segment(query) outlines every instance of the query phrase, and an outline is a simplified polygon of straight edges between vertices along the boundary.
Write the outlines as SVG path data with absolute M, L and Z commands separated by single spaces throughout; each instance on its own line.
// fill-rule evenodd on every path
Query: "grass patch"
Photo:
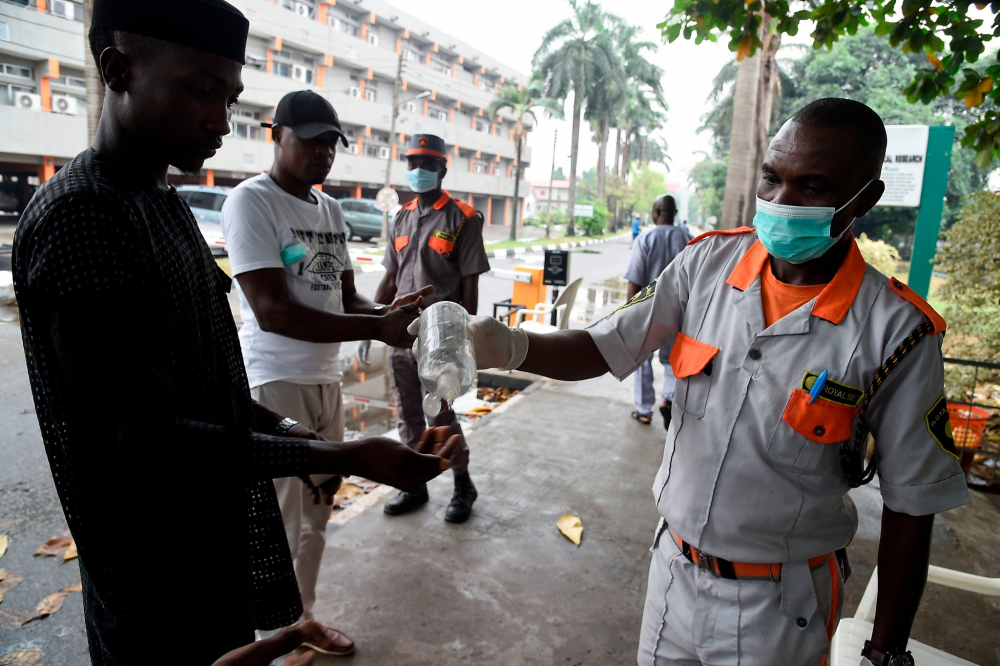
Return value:
M 487 251 L 512 249 L 521 247 L 542 246 L 567 242 L 577 242 L 589 240 L 605 240 L 619 236 L 617 234 L 607 234 L 600 236 L 581 236 L 550 238 L 541 238 L 525 241 L 500 241 L 486 244 Z

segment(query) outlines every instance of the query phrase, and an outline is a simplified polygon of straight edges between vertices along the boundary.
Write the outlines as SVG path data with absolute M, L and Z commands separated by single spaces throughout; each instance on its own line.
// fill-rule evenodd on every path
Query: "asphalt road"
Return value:
M 7 653 L 23 650 L 40 650 L 45 666 L 78 666 L 89 662 L 80 593 L 69 593 L 61 609 L 49 617 L 20 626 L 20 622 L 42 599 L 79 581 L 79 569 L 74 561 L 64 563 L 61 558 L 37 557 L 33 554 L 48 539 L 68 533 L 43 449 L 26 372 L 19 328 L 13 311 L 5 310 L 0 315 L 0 533 L 9 533 L 10 547 L 0 561 L 0 568 L 23 577 L 23 582 L 9 590 L 6 586 L 0 608 L 0 662 Z M 578 309 L 614 296 L 621 300 L 620 288 L 603 284 L 620 276 L 628 259 L 628 240 L 618 240 L 572 252 L 571 277 L 585 277 L 577 302 Z M 157 530 L 157 512 L 169 508 L 169 500 L 162 489 L 144 487 L 138 479 L 122 479 L 121 486 L 122 501 L 147 502 L 149 510 L 148 524 L 127 526 L 135 535 L 135 558 L 142 558 L 146 549 L 179 547 L 178 535 L 164 534 Z M 481 280 L 479 313 L 491 313 L 491 303 L 510 297 L 513 282 L 484 276 Z M 169 572 L 149 571 L 149 595 L 184 594 L 183 586 L 171 581 Z M 528 255 L 492 261 L 492 268 L 509 268 L 526 263 L 539 266 L 541 255 Z M 372 297 L 383 274 L 358 273 L 356 282 L 361 292 Z M 177 627 L 152 629 L 155 637 L 180 630 L 191 618 L 178 618 Z M 222 602 L 214 612 L 226 612 Z M 365 434 L 377 434 L 373 428 Z

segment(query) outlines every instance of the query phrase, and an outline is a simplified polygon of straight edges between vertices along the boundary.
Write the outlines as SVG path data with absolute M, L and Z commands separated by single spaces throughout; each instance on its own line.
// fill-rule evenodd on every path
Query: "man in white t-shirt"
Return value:
M 405 330 L 416 317 L 425 290 L 399 298 L 391 306 L 377 305 L 357 293 L 347 245 L 346 225 L 339 202 L 313 186 L 323 183 L 332 166 L 338 140 L 348 145 L 335 111 L 328 101 L 309 90 L 287 94 L 278 105 L 271 131 L 276 155 L 272 170 L 241 183 L 227 199 L 222 211 L 222 227 L 240 296 L 242 325 L 239 334 L 251 392 L 259 403 L 289 418 L 283 422 L 288 429 L 298 422 L 333 441 L 343 440 L 344 424 L 338 358 L 341 341 L 377 339 L 393 346 L 410 347 L 414 338 Z M 334 493 L 340 485 L 339 477 L 312 477 L 308 479 L 287 478 L 274 480 L 302 599 L 305 619 L 312 619 L 316 585 Z M 315 641 L 308 646 L 324 654 L 344 655 L 354 651 L 353 640 L 335 629 L 324 627 L 324 641 Z

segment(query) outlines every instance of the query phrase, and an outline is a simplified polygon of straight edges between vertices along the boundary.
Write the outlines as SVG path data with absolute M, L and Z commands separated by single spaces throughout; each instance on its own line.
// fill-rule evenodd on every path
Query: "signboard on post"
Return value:
M 883 163 L 881 178 L 887 187 L 877 206 L 919 207 L 921 203 L 929 133 L 929 127 L 925 125 L 886 126 L 887 140 L 886 154 Z
M 398 206 L 399 198 L 397 192 L 391 188 L 381 188 L 376 196 L 376 202 L 380 209 L 386 212 L 391 211 L 397 204 Z
M 589 204 L 575 204 L 574 209 L 574 216 L 579 217 L 588 218 L 593 217 L 594 213 L 594 206 Z
M 545 250 L 544 256 L 543 273 L 543 285 L 564 286 L 568 285 L 569 263 L 569 251 L 565 250 Z

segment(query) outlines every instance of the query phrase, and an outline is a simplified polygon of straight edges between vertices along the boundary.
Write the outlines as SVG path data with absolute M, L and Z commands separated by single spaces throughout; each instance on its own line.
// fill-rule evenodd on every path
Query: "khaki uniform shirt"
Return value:
M 482 274 L 489 270 L 489 262 L 484 248 L 482 232 L 483 216 L 466 203 L 453 199 L 446 190 L 431 208 L 424 210 L 419 205 L 419 199 L 415 199 L 403 206 L 395 220 L 391 235 L 392 239 L 386 250 L 383 265 L 387 271 L 396 275 L 397 295 L 411 293 L 427 285 L 435 286 L 435 292 L 424 299 L 425 306 L 441 301 L 462 302 L 462 277 Z
M 942 343 L 944 322 L 914 291 L 868 267 L 854 243 L 832 282 L 815 298 L 765 329 L 760 292 L 760 273 L 769 255 L 751 228 L 696 239 L 664 270 L 657 281 L 616 312 L 588 329 L 613 373 L 621 380 L 658 349 L 671 347 L 670 362 L 677 379 L 674 409 L 662 463 L 652 488 L 661 516 L 680 537 L 710 554 L 737 562 L 777 563 L 810 558 L 848 545 L 857 530 L 857 516 L 839 460 L 839 443 L 852 438 L 860 399 L 889 353 L 927 317 L 935 323 L 935 331 L 906 356 L 875 395 L 866 418 L 874 437 L 882 498 L 895 511 L 919 516 L 943 511 L 971 501 L 944 416 Z M 808 391 L 817 374 L 827 370 L 829 379 L 819 398 L 810 404 Z

